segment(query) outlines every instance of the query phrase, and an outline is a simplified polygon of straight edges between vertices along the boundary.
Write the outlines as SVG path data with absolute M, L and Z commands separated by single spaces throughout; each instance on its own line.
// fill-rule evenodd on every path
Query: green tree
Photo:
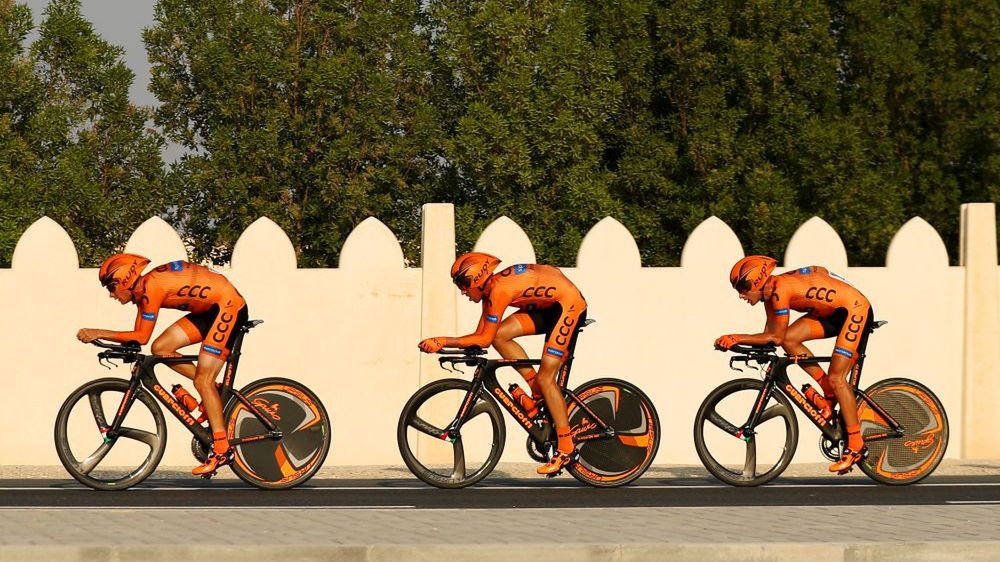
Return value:
M 859 133 L 869 165 L 864 179 L 871 178 L 884 188 L 901 191 L 904 203 L 899 218 L 920 215 L 940 230 L 954 262 L 957 258 L 959 231 L 959 205 L 964 202 L 1000 201 L 1000 86 L 996 65 L 1000 57 L 1000 4 L 994 0 L 972 3 L 951 1 L 907 0 L 889 3 L 867 0 L 854 0 L 838 3 L 835 30 L 843 57 L 843 102 L 846 114 Z M 867 221 L 854 228 L 879 230 L 878 221 Z M 881 232 L 881 242 L 888 243 L 888 232 Z
M 23 43 L 32 27 L 30 9 L 11 0 L 0 0 L 0 181 L 0 263 L 9 264 L 15 243 L 27 226 L 45 214 L 57 221 L 71 234 L 83 263 L 93 265 L 123 245 L 137 226 L 151 216 L 165 212 L 172 198 L 162 186 L 161 137 L 145 126 L 152 113 L 129 103 L 128 90 L 134 76 L 121 60 L 122 50 L 102 40 L 80 13 L 79 0 L 53 0 L 46 9 L 38 38 L 28 51 Z
M 588 0 L 586 6 L 589 35 L 596 46 L 611 53 L 616 80 L 622 87 L 618 107 L 604 133 L 603 163 L 613 175 L 608 189 L 618 204 L 619 218 L 636 239 L 644 265 L 663 265 L 676 264 L 687 235 L 704 217 L 700 207 L 685 201 L 678 143 L 664 126 L 661 101 L 656 95 L 657 80 L 663 69 L 661 63 L 664 59 L 657 52 L 656 12 L 658 0 L 623 0 L 619 2 Z
M 709 215 L 717 215 L 735 229 L 747 251 L 781 256 L 792 232 L 810 215 L 817 214 L 838 226 L 838 214 L 816 198 L 816 194 L 835 187 L 838 180 L 850 173 L 851 164 L 828 145 L 833 141 L 849 145 L 852 135 L 841 136 L 845 127 L 838 102 L 838 52 L 829 31 L 829 12 L 821 1 L 805 1 L 792 4 L 764 0 L 747 0 L 735 4 L 710 2 L 661 3 L 656 7 L 653 31 L 655 54 L 653 111 L 663 135 L 677 144 L 677 164 L 670 177 L 678 185 L 676 209 L 664 213 L 661 228 L 672 231 L 671 246 L 658 260 L 674 264 L 689 230 Z M 846 240 L 850 249 L 857 249 L 853 239 Z
M 613 177 L 603 162 L 606 132 L 619 108 L 621 88 L 615 77 L 612 53 L 590 41 L 585 11 L 578 2 L 563 0 L 433 0 L 428 2 L 439 91 L 438 97 L 446 139 L 443 159 L 444 175 L 437 196 L 456 205 L 459 248 L 468 250 L 484 227 L 501 215 L 507 215 L 522 226 L 534 244 L 538 261 L 573 265 L 583 235 L 605 215 L 620 216 L 620 206 L 608 190 Z
M 168 136 L 190 151 L 171 171 L 171 181 L 185 194 L 176 213 L 199 257 L 226 261 L 237 238 L 249 224 L 264 214 L 277 222 L 290 236 L 302 266 L 334 266 L 344 239 L 361 220 L 371 215 L 380 218 L 403 240 L 406 256 L 415 258 L 419 241 L 419 203 L 431 199 L 427 193 L 434 186 L 439 124 L 431 99 L 430 58 L 418 3 L 395 0 L 320 2 L 305 0 L 217 0 L 158 0 L 154 25 L 143 34 L 153 69 L 152 89 L 162 103 L 156 117 Z

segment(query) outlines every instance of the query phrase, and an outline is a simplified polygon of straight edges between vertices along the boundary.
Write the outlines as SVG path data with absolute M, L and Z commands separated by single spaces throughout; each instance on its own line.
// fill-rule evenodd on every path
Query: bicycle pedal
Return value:
M 218 473 L 214 471 L 210 473 L 203 474 L 200 476 L 204 479 L 209 480 Z

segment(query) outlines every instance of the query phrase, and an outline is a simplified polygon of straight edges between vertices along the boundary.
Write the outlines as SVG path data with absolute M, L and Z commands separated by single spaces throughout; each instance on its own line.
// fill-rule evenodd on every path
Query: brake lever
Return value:
M 745 371 L 742 369 L 740 369 L 733 364 L 737 361 L 740 360 L 740 356 L 735 356 L 730 358 L 729 365 L 730 369 L 736 371 L 743 373 Z
M 103 356 L 99 356 L 99 364 L 109 370 L 111 370 L 112 366 L 117 367 L 118 365 L 114 363 L 111 359 Z

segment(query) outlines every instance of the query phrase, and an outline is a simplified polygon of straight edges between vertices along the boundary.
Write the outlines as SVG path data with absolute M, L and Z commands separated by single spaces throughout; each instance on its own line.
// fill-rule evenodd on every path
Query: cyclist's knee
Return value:
M 543 369 L 538 372 L 535 379 L 541 387 L 547 387 L 555 384 L 555 372 L 550 371 L 546 369 Z
M 163 338 L 159 338 L 151 344 L 151 352 L 155 355 L 169 355 L 176 352 L 177 347 L 170 341 Z
M 210 365 L 198 364 L 194 379 L 194 383 L 197 389 L 206 388 L 215 388 L 215 380 L 217 377 L 219 370 L 214 368 Z
M 829 383 L 834 389 L 848 386 L 847 385 L 847 373 L 843 371 L 834 371 L 832 369 L 828 376 Z
M 514 338 L 518 337 L 522 335 L 519 324 L 518 326 L 515 322 L 507 322 L 505 321 L 499 328 L 493 340 L 494 347 L 498 349 L 501 347 L 509 346 L 514 342 Z
M 493 340 L 491 345 L 498 351 L 502 353 L 509 349 L 509 347 L 514 340 L 507 338 L 503 338 L 498 335 Z

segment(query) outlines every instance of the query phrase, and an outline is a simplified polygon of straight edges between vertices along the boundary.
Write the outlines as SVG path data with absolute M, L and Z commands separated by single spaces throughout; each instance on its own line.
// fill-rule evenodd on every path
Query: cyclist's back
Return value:
M 865 296 L 845 280 L 821 266 L 809 266 L 790 271 L 773 277 L 774 289 L 774 296 L 771 301 L 777 309 L 783 307 L 802 312 L 807 312 L 816 317 L 827 317 L 837 312 L 840 307 L 849 310 L 857 308 L 867 309 L 870 304 Z
M 182 310 L 195 313 L 207 312 L 213 305 L 226 306 L 230 300 L 243 300 L 239 293 L 226 277 L 204 266 L 183 261 L 175 261 L 160 266 L 140 278 L 135 290 L 135 301 L 143 311 L 152 312 L 161 307 Z
M 508 305 L 520 308 L 545 308 L 557 303 L 573 305 L 580 303 L 585 307 L 585 301 L 576 286 L 556 267 L 542 264 L 518 264 L 507 268 L 492 277 L 485 288 L 484 308 L 499 315 Z

